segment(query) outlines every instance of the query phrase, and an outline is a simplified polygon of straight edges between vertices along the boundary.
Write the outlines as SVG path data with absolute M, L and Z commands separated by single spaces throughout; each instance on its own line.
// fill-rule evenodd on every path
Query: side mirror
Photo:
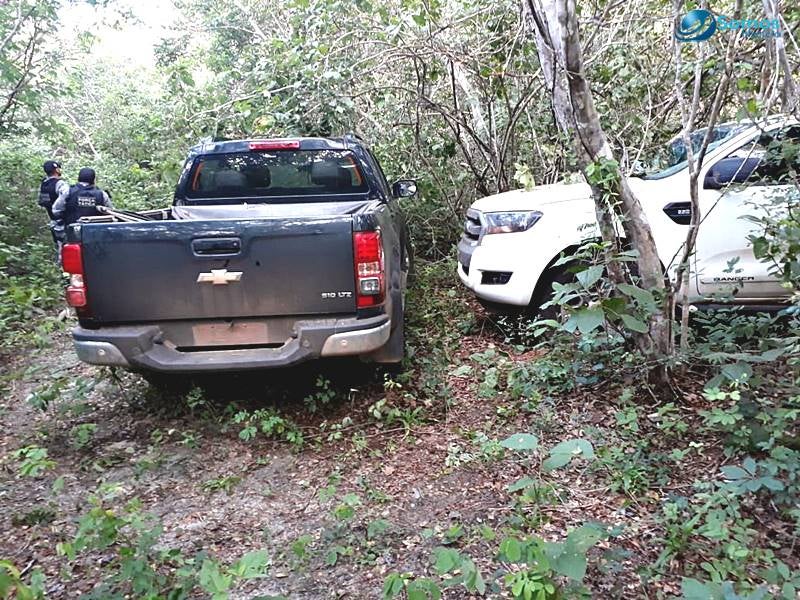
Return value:
M 719 179 L 719 175 L 712 169 L 706 173 L 703 184 L 703 189 L 709 189 L 718 190 L 723 188 L 725 184 Z
M 392 193 L 393 197 L 398 198 L 410 197 L 415 195 L 417 191 L 417 185 L 415 180 L 397 180 L 392 185 Z
M 734 157 L 720 160 L 710 168 L 705 177 L 703 185 L 704 189 L 721 189 L 731 183 L 744 183 L 748 180 L 760 163 L 760 158 L 744 158 Z

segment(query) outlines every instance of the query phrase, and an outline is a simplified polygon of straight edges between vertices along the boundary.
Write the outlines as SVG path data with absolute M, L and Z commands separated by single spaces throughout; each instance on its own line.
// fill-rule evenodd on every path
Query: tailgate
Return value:
M 355 313 L 352 223 L 350 216 L 318 219 L 310 218 L 207 221 L 163 221 L 83 225 L 81 238 L 89 308 L 95 320 L 102 322 L 134 322 L 167 320 Z

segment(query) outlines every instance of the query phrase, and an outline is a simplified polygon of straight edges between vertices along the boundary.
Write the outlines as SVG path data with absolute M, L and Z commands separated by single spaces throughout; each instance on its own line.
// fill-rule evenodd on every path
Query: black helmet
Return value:
M 94 170 L 88 167 L 85 167 L 80 169 L 78 176 L 78 182 L 90 184 L 94 183 L 96 178 L 96 174 Z
M 61 165 L 57 162 L 52 160 L 48 160 L 43 163 L 43 168 L 44 172 L 48 175 L 52 175 L 57 169 L 61 169 Z

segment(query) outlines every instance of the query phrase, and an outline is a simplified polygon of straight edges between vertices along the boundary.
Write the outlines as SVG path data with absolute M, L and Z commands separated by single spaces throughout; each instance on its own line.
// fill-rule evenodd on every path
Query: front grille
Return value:
M 482 227 L 478 214 L 474 211 L 470 210 L 467 213 L 464 228 L 464 235 L 469 239 L 476 241 L 480 238 Z

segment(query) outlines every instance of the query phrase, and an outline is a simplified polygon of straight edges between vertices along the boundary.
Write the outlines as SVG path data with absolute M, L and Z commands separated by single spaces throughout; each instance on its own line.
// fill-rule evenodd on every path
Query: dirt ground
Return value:
M 68 576 L 55 546 L 73 537 L 77 518 L 89 509 L 89 498 L 101 485 L 116 484 L 112 505 L 121 506 L 135 498 L 164 524 L 160 545 L 192 553 L 202 550 L 227 563 L 251 550 L 267 549 L 270 565 L 266 577 L 241 583 L 232 598 L 282 595 L 288 598 L 380 598 L 384 579 L 391 572 L 430 573 L 432 548 L 450 543 L 472 556 L 487 579 L 495 568 L 498 541 L 520 515 L 542 538 L 562 539 L 567 530 L 590 520 L 624 527 L 620 535 L 596 549 L 586 581 L 598 598 L 665 597 L 679 592 L 681 564 L 673 564 L 675 575 L 647 588 L 638 571 L 659 556 L 648 498 L 656 505 L 667 495 L 690 486 L 696 470 L 717 470 L 722 458 L 712 449 L 660 489 L 647 492 L 641 501 L 611 491 L 602 477 L 584 467 L 570 468 L 553 477 L 550 497 L 526 508 L 515 505 L 505 487 L 530 472 L 530 464 L 517 456 L 480 457 L 474 439 L 477 431 L 495 440 L 520 431 L 536 432 L 545 448 L 564 438 L 592 434 L 613 443 L 616 408 L 604 399 L 608 392 L 595 387 L 557 399 L 547 397 L 525 410 L 505 394 L 482 394 L 478 392 L 485 368 L 468 357 L 491 346 L 506 360 L 531 363 L 537 356 L 517 353 L 489 332 L 465 336 L 446 374 L 451 397 L 439 407 L 403 396 L 403 389 L 385 389 L 382 370 L 350 362 L 315 364 L 254 377 L 220 376 L 206 383 L 202 404 L 187 408 L 179 399 L 159 397 L 140 378 L 125 373 L 118 378 L 76 361 L 66 331 L 55 335 L 51 346 L 18 357 L 4 367 L 0 441 L 0 555 L 23 569 L 43 568 L 50 598 L 73 598 L 92 589 L 110 557 L 99 553 L 75 562 Z M 303 447 L 259 437 L 245 442 L 230 417 L 232 404 L 243 408 L 272 407 L 301 426 L 305 439 Z M 11 452 L 32 443 L 46 448 L 55 465 L 38 477 L 22 477 Z M 425 416 L 409 424 L 377 422 L 369 408 L 385 397 Z M 56 382 L 65 382 L 59 397 L 46 411 L 34 409 L 26 399 Z M 303 399 L 319 390 L 318 377 L 329 379 L 337 397 L 311 413 Z M 348 494 L 357 495 L 352 518 L 336 518 L 336 508 Z M 89 422 L 97 425 L 88 443 L 76 443 L 75 426 Z M 30 515 L 33 509 L 46 509 L 47 517 L 32 523 Z M 461 587 L 444 593 L 449 598 L 468 597 Z M 369 526 L 377 521 L 383 524 L 376 535 Z

